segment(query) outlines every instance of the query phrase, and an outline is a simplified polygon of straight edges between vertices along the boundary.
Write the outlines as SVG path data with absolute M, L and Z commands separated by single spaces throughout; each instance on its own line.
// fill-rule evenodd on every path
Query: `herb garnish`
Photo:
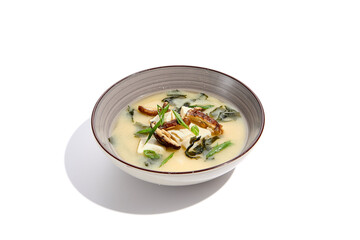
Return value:
M 135 122 L 134 126 L 136 127 L 136 132 L 134 134 L 135 137 L 143 137 L 143 135 L 145 135 L 149 133 L 152 129 L 147 125 L 145 125 L 139 122 Z
M 200 135 L 199 134 L 199 129 L 197 125 L 193 125 L 191 128 L 191 133 L 192 131 L 195 135 L 196 136 Z
M 144 150 L 143 153 L 147 158 L 154 160 L 158 159 L 162 156 L 158 154 L 154 151 L 152 150 Z
M 136 134 L 146 134 L 151 132 L 152 130 L 152 128 L 147 128 L 136 132 Z
M 170 154 L 167 158 L 162 161 L 159 167 L 163 166 L 164 164 L 168 162 L 168 160 L 172 158 L 174 154 L 174 152 Z
M 172 111 L 174 114 L 176 118 L 178 123 L 184 127 L 188 129 L 190 129 L 188 125 L 184 122 L 180 115 L 180 114 L 173 110 Z
M 214 155 L 215 154 L 226 148 L 232 144 L 231 141 L 227 141 L 223 143 L 219 145 L 220 144 L 218 144 L 210 150 L 211 151 L 207 153 L 206 158 L 207 159 L 208 159 Z
M 163 110 L 163 108 L 159 106 L 160 105 L 157 105 L 158 115 L 160 116 L 161 113 L 162 115 L 162 111 L 163 113 L 164 114 L 168 111 L 169 105 L 168 103 L 164 108 L 166 108 L 165 112 L 164 113 Z M 160 120 L 160 125 L 164 124 L 164 116 L 163 118 L 160 118 L 159 122 Z M 165 107 L 168 106 L 167 108 Z
M 157 109 L 158 115 L 159 115 L 162 109 L 157 103 Z
M 159 114 L 158 112 L 159 118 L 159 120 L 152 129 L 149 133 L 148 137 L 145 143 L 146 144 L 150 139 L 153 134 L 156 130 L 162 123 L 164 120 L 164 116 L 167 111 L 168 110 L 170 105 L 169 104 L 165 106 L 160 112 Z

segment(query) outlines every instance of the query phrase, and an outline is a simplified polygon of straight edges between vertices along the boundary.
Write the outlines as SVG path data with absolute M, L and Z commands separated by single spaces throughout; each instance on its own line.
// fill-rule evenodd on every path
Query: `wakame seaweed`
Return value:
M 187 149 L 186 148 L 185 154 L 187 157 L 196 159 L 199 158 L 195 152 L 191 152 L 189 151 L 193 146 L 195 143 L 196 142 L 200 140 L 201 138 L 201 136 L 196 137 L 196 136 L 192 137 L 190 140 L 190 144 Z
M 129 105 L 127 109 L 129 116 L 130 114 L 130 116 L 132 120 L 133 123 L 134 121 L 134 108 L 131 108 Z
M 209 96 L 204 93 L 199 93 L 199 97 L 198 95 L 197 100 L 207 100 L 208 97 Z
M 199 107 L 205 110 L 211 108 L 215 106 L 213 105 L 189 105 L 191 106 L 187 106 L 191 108 Z
M 192 102 L 194 102 L 198 100 L 207 100 L 208 97 L 209 96 L 204 93 L 198 93 L 200 94 L 196 97 L 198 98 L 191 99 Z
M 210 116 L 212 117 L 216 120 L 221 122 L 221 121 L 225 122 L 235 120 L 239 117 L 241 117 L 240 113 L 233 109 L 225 105 L 223 105 L 221 106 L 216 108 L 212 111 L 210 112 Z
M 113 146 L 115 142 L 114 137 L 113 138 L 112 136 L 108 138 L 108 140 Z
M 168 92 L 167 93 L 167 97 L 161 100 L 163 102 L 167 102 L 172 105 L 174 105 L 173 100 L 176 99 L 180 98 L 183 99 L 187 97 L 187 96 L 188 95 L 184 94 L 178 90 L 173 90 Z
M 217 136 L 215 136 L 211 138 L 202 138 L 202 142 L 192 149 L 192 151 L 190 151 L 191 147 L 193 146 L 195 142 L 200 140 L 201 139 L 196 139 L 192 141 L 190 141 L 190 144 L 185 153 L 187 157 L 192 156 L 189 158 L 199 158 L 199 157 L 195 155 L 198 155 L 204 152 L 205 151 L 209 151 L 211 148 L 211 144 L 215 142 L 215 141 L 220 138 Z M 201 136 L 197 137 L 200 138 L 201 138 Z M 191 140 L 194 138 L 195 138 L 194 136 Z
M 167 91 L 167 96 L 170 97 L 186 98 L 187 95 L 182 93 L 181 91 L 177 90 L 173 90 L 168 92 Z
M 175 106 L 174 104 L 174 100 L 177 99 L 182 99 L 186 98 L 186 95 L 179 95 L 175 96 L 170 96 L 165 98 L 160 101 L 164 102 L 168 102 L 170 105 Z
M 190 107 L 191 103 L 189 102 L 185 102 L 182 106 L 186 107 Z

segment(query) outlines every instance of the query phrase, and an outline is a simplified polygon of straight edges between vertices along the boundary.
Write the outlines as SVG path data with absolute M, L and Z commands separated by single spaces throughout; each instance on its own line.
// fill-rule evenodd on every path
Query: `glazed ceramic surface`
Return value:
M 199 183 L 213 179 L 232 170 L 259 139 L 263 130 L 265 120 L 263 108 L 260 101 L 252 91 L 242 83 L 236 79 L 223 73 L 213 70 L 199 67 L 187 66 L 166 66 L 145 70 L 131 75 L 119 81 L 109 88 L 100 98 L 96 104 L 93 111 L 91 121 L 92 129 L 96 140 L 104 151 L 114 163 L 118 167 L 129 174 L 140 179 L 157 184 L 168 185 L 189 185 Z M 212 93 L 231 103 L 239 109 L 240 109 L 248 124 L 248 137 L 245 146 L 242 151 L 237 157 L 230 159 L 224 163 L 210 168 L 193 171 L 181 172 L 163 172 L 147 169 L 132 165 L 119 158 L 109 142 L 108 137 L 110 136 L 114 121 L 121 110 L 136 99 L 146 96 L 155 92 L 168 91 L 166 90 L 181 89 L 202 92 Z

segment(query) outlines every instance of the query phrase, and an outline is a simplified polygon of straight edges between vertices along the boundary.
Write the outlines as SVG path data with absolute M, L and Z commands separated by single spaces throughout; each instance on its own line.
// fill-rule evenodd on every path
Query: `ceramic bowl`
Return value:
M 261 135 L 264 128 L 265 119 L 262 104 L 255 94 L 246 86 L 238 80 L 224 73 L 206 68 L 190 66 L 165 66 L 145 70 L 133 74 L 119 81 L 109 88 L 98 100 L 92 112 L 91 123 L 93 134 L 100 147 L 113 162 L 118 167 L 130 175 L 148 182 L 164 185 L 189 185 L 204 182 L 220 176 L 232 170 L 257 142 Z M 199 170 L 183 172 L 167 172 L 151 170 L 139 167 L 131 164 L 120 158 L 113 149 L 107 138 L 111 135 L 112 124 L 120 110 L 139 97 L 148 95 L 155 92 L 171 90 L 173 89 L 185 89 L 194 91 L 212 93 L 240 109 L 248 124 L 248 137 L 243 151 L 236 157 L 216 166 Z

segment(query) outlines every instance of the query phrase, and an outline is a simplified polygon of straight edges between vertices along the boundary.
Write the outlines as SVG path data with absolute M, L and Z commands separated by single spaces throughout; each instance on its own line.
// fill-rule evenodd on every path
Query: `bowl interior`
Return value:
M 239 81 L 227 75 L 217 71 L 198 67 L 186 66 L 166 66 L 142 71 L 131 75 L 116 83 L 107 90 L 99 99 L 94 108 L 91 121 L 93 130 L 95 137 L 103 149 L 115 158 L 119 159 L 108 140 L 112 130 L 112 125 L 119 112 L 130 103 L 139 98 L 157 92 L 175 89 L 181 89 L 212 94 L 226 101 L 231 103 L 241 111 L 247 122 L 248 126 L 248 138 L 244 148 L 241 154 L 245 153 L 256 143 L 262 132 L 264 125 L 264 112 L 260 101 L 252 91 Z

